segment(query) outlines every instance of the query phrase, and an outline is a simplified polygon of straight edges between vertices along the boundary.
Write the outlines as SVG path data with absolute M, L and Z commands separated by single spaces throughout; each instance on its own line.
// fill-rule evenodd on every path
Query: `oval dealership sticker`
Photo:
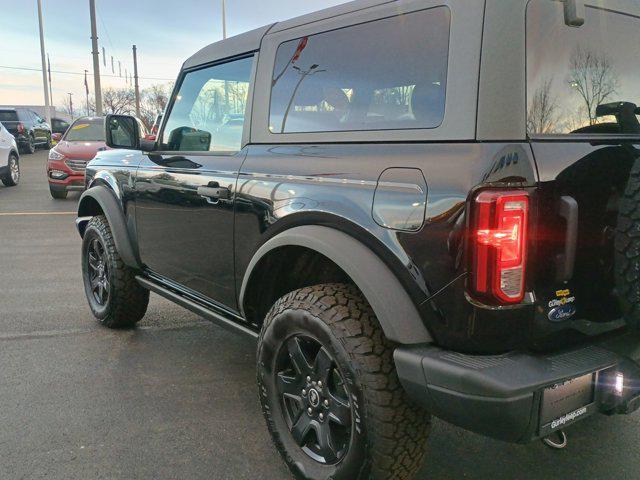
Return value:
M 576 309 L 574 305 L 570 304 L 564 304 L 566 305 L 559 306 L 551 310 L 548 315 L 549 320 L 553 322 L 559 322 L 567 320 L 575 315 Z

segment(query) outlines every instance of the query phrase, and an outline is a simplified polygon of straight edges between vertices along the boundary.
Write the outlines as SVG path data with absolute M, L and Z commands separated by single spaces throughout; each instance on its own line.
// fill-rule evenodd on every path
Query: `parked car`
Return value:
M 14 137 L 4 126 L 1 122 L 0 125 L 0 179 L 5 186 L 15 186 L 19 183 L 20 177 L 19 154 L 18 147 Z
M 50 150 L 46 170 L 51 196 L 55 199 L 65 199 L 70 190 L 84 190 L 84 181 L 86 164 L 93 158 L 99 150 L 106 148 L 104 136 L 104 117 L 80 117 L 66 131 L 59 143 Z
M 99 152 L 87 168 L 86 187 L 78 207 L 84 287 L 92 314 L 107 328 L 133 327 L 146 313 L 150 290 L 231 329 L 257 339 L 257 378 L 264 417 L 276 447 L 297 479 L 410 479 L 422 465 L 431 414 L 483 435 L 521 444 L 542 438 L 559 448 L 566 444 L 565 427 L 595 413 L 629 414 L 639 407 L 640 269 L 640 64 L 635 46 L 640 42 L 640 4 L 606 0 L 584 10 L 578 1 L 361 0 L 266 27 L 206 47 L 184 62 L 156 142 L 141 140 L 135 118 L 115 115 L 105 121 L 108 151 Z M 233 142 L 218 138 L 219 112 L 243 115 L 242 134 Z M 584 75 L 612 87 L 585 103 Z
M 15 137 L 20 150 L 27 153 L 33 153 L 37 147 L 51 148 L 52 142 L 52 134 L 50 126 L 35 112 L 27 108 L 0 108 L 0 120 L 8 131 Z
M 69 127 L 70 123 L 63 119 L 57 118 L 52 118 L 52 139 L 54 144 L 59 142 L 62 137 Z

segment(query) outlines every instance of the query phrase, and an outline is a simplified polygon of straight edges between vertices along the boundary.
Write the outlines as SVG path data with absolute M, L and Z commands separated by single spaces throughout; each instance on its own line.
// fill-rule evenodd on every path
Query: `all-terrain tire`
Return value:
M 402 387 L 397 376 L 393 359 L 394 344 L 386 339 L 372 309 L 356 287 L 344 284 L 324 284 L 296 290 L 279 299 L 266 316 L 259 339 L 257 358 L 260 399 L 267 425 L 277 448 L 290 469 L 297 479 L 329 480 L 412 479 L 423 463 L 427 438 L 430 428 L 430 415 L 424 410 L 412 404 Z M 285 408 L 276 387 L 277 360 L 287 339 L 302 335 L 316 339 L 333 357 L 338 368 L 345 378 L 353 415 L 352 435 L 349 448 L 339 462 L 333 465 L 322 464 L 312 459 L 295 441 L 285 418 Z
M 136 271 L 125 264 L 117 251 L 111 230 L 106 217 L 100 215 L 92 218 L 87 225 L 83 238 L 82 251 L 82 268 L 85 291 L 92 313 L 101 324 L 109 328 L 131 328 L 145 315 L 149 300 L 149 291 L 143 288 L 135 279 Z M 89 267 L 89 252 L 91 243 L 97 240 L 103 246 L 105 254 L 105 265 L 108 270 L 108 298 L 101 305 L 95 298 L 92 288 Z
M 619 203 L 615 240 L 615 250 L 614 257 L 616 290 L 623 312 L 630 327 L 640 330 L 640 161 L 636 161 L 632 167 L 624 193 Z

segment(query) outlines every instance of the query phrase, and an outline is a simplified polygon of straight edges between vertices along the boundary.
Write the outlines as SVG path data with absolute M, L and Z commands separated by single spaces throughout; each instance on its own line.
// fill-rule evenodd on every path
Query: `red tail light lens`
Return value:
M 19 134 L 23 134 L 25 130 L 24 125 L 23 123 L 18 123 L 17 128 L 17 130 Z
M 482 191 L 473 201 L 470 243 L 471 279 L 470 286 L 473 294 L 492 303 L 505 304 L 521 303 L 524 297 L 524 285 L 527 250 L 527 230 L 529 210 L 529 198 L 527 193 L 522 191 Z

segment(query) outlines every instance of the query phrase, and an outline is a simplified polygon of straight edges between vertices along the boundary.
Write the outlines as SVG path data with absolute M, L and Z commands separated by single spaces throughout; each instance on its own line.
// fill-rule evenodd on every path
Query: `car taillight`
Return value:
M 17 128 L 17 130 L 19 134 L 23 134 L 25 130 L 24 124 L 22 123 L 18 123 Z
M 477 195 L 473 201 L 470 229 L 470 248 L 471 276 L 470 287 L 472 294 L 491 303 L 504 304 L 520 303 L 524 299 L 526 259 L 527 255 L 527 231 L 529 208 L 529 195 L 523 191 L 483 191 Z
M 151 135 L 157 135 L 158 131 L 158 127 L 157 125 L 153 125 L 151 131 Z

